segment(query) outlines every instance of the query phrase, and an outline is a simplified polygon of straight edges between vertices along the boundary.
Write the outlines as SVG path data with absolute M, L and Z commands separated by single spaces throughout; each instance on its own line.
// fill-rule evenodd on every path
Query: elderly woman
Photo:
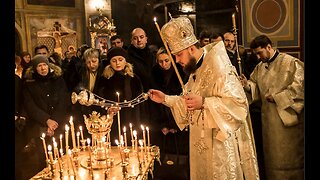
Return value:
M 52 137 L 58 138 L 60 134 L 64 132 L 64 125 L 68 122 L 71 103 L 70 99 L 64 79 L 62 77 L 62 71 L 60 67 L 49 62 L 47 57 L 43 55 L 37 55 L 31 60 L 32 64 L 26 71 L 25 76 L 25 82 L 23 86 L 23 94 L 24 104 L 29 120 L 27 123 L 28 133 L 35 140 L 37 155 L 40 160 L 38 170 L 40 170 L 46 167 L 44 152 L 40 138 L 43 132 L 44 134 L 45 132 L 47 140 L 51 140 Z M 32 160 L 35 161 L 36 157 Z
M 142 84 L 139 77 L 133 72 L 133 66 L 127 62 L 128 58 L 127 52 L 123 48 L 117 47 L 112 47 L 108 52 L 106 61 L 108 63 L 104 69 L 103 73 L 95 87 L 94 92 L 96 94 L 99 96 L 109 100 L 118 101 L 118 97 L 116 93 L 119 92 L 119 97 L 121 102 L 125 100 L 129 101 L 135 98 L 140 95 L 143 91 Z M 142 114 L 144 111 L 144 102 L 132 108 L 125 108 L 121 109 L 120 113 L 121 121 L 121 130 L 124 126 L 129 127 L 129 123 L 132 123 L 133 126 L 138 127 L 143 123 L 143 119 L 140 119 Z M 112 125 L 111 132 L 111 143 L 114 143 L 114 139 L 118 139 L 118 124 L 116 119 Z M 101 109 L 102 114 L 104 109 Z

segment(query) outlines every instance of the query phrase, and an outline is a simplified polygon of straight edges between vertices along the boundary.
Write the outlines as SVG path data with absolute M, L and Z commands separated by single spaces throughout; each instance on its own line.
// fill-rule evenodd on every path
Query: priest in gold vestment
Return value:
M 162 27 L 161 34 L 175 57 L 177 63 L 181 64 L 184 70 L 190 74 L 188 82 L 183 87 L 184 91 L 183 95 L 167 95 L 160 91 L 153 89 L 149 90 L 149 95 L 152 100 L 158 103 L 162 103 L 170 108 L 178 127 L 182 130 L 187 127 L 190 131 L 190 180 L 255 180 L 259 179 L 257 160 L 246 95 L 238 78 L 235 67 L 231 64 L 222 41 L 204 46 L 200 48 L 198 41 L 194 34 L 192 25 L 189 19 L 185 17 L 179 17 L 172 19 Z
M 261 110 L 263 150 L 264 156 L 266 179 L 275 180 L 304 180 L 304 63 L 298 59 L 288 54 L 279 51 L 273 48 L 271 39 L 265 35 L 260 35 L 253 39 L 249 46 L 253 52 L 261 62 L 255 68 L 251 74 L 249 81 L 242 75 L 242 80 L 249 102 L 260 101 L 262 105 Z

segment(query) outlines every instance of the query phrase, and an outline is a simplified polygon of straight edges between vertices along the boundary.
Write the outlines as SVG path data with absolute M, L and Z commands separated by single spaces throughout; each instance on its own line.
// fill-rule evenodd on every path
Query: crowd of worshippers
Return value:
M 180 64 L 174 64 L 175 56 L 170 57 L 165 47 L 157 47 L 148 43 L 148 36 L 145 30 L 139 27 L 132 30 L 130 44 L 125 46 L 124 39 L 119 35 L 111 36 L 110 41 L 110 47 L 102 54 L 101 50 L 84 44 L 77 48 L 69 46 L 67 51 L 62 54 L 51 52 L 46 45 L 42 44 L 35 47 L 33 53 L 21 52 L 15 56 L 15 118 L 16 132 L 15 153 L 16 179 L 29 179 L 46 166 L 45 158 L 40 137 L 43 132 L 49 141 L 52 137 L 58 138 L 64 131 L 65 124 L 67 124 L 70 116 L 73 116 L 75 127 L 84 126 L 84 136 L 90 137 L 85 125 L 83 115 L 88 115 L 94 110 L 102 114 L 107 112 L 102 108 L 71 103 L 71 93 L 78 93 L 85 89 L 90 91 L 108 100 L 117 101 L 116 91 L 120 94 L 120 101 L 130 100 L 142 93 L 146 93 L 150 89 L 157 89 L 169 95 L 180 95 L 183 91 L 177 73 L 185 84 L 190 77 Z M 279 116 L 273 112 L 267 113 L 268 109 L 266 103 L 278 101 L 281 97 L 269 97 L 275 94 L 275 90 L 281 88 L 285 84 L 279 84 L 279 88 L 269 89 L 259 74 L 268 72 L 267 65 L 260 69 L 259 63 L 267 64 L 271 68 L 270 56 L 262 57 L 260 50 L 267 48 L 268 52 L 275 52 L 275 56 L 279 55 L 279 50 L 274 50 L 268 37 L 260 37 L 249 47 L 253 50 L 250 54 L 243 46 L 236 47 L 233 32 L 217 33 L 202 31 L 199 36 L 197 44 L 201 47 L 222 41 L 231 63 L 236 69 L 239 79 L 248 94 L 254 87 L 260 89 L 261 97 L 268 95 L 267 100 L 263 100 L 259 103 L 250 103 L 250 111 L 259 163 L 260 179 L 264 178 L 266 173 L 270 177 L 278 177 L 274 173 L 274 167 L 279 167 L 280 160 L 289 160 L 290 152 L 285 159 L 279 158 L 281 153 L 277 150 L 279 161 L 274 159 L 270 151 L 283 142 L 279 141 L 272 143 L 268 129 L 276 125 L 261 124 L 261 111 L 269 115 L 263 116 L 275 121 L 284 118 L 289 120 L 284 122 L 287 127 L 300 125 L 301 112 L 303 108 L 301 104 L 291 110 L 299 112 L 299 123 L 297 116 L 293 121 L 285 111 Z M 167 152 L 175 153 L 177 147 L 172 147 L 168 138 L 174 134 L 179 137 L 180 153 L 188 155 L 189 151 L 189 131 L 179 129 L 169 108 L 149 99 L 133 108 L 124 108 L 120 110 L 122 124 L 127 126 L 131 123 L 137 126 L 141 124 L 147 125 L 151 130 L 151 142 Z M 110 137 L 117 137 L 118 123 L 113 123 Z M 303 71 L 303 64 L 299 60 L 298 64 L 291 63 L 290 66 L 296 67 L 297 71 Z M 286 139 L 292 137 L 290 132 L 284 132 L 282 138 Z M 290 131 L 278 126 L 272 134 L 280 134 L 277 130 Z M 291 130 L 300 135 L 302 127 L 298 126 L 297 130 Z M 303 103 L 303 93 L 299 93 L 299 98 Z M 242 62 L 238 62 L 237 51 L 238 51 Z M 297 154 L 291 153 L 301 158 L 301 154 Z M 261 44 L 262 40 L 268 44 Z M 267 61 L 259 61 L 263 58 Z M 300 136 L 299 140 L 303 141 Z

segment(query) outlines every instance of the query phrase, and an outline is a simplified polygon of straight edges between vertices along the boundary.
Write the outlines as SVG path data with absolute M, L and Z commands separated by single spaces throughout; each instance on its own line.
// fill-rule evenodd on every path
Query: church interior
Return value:
M 304 21 L 304 10 L 305 2 L 301 0 L 271 0 L 267 1 L 247 0 L 15 0 L 15 52 L 17 56 L 24 52 L 28 52 L 32 59 L 36 54 L 34 49 L 40 45 L 48 47 L 48 52 L 56 52 L 62 59 L 66 58 L 66 54 L 72 47 L 75 51 L 85 45 L 105 52 L 112 46 L 111 37 L 117 35 L 121 36 L 125 46 L 129 46 L 131 42 L 131 36 L 132 30 L 138 27 L 144 29 L 148 38 L 147 45 L 154 53 L 164 45 L 157 26 L 161 27 L 173 18 L 186 17 L 191 20 L 195 34 L 199 40 L 203 32 L 209 32 L 213 34 L 222 34 L 226 32 L 231 32 L 235 34 L 237 44 L 251 53 L 250 42 L 258 35 L 265 34 L 271 39 L 275 48 L 280 51 L 291 55 L 303 61 L 305 56 Z M 30 168 L 21 174 L 21 180 L 28 179 L 57 179 L 68 171 L 69 177 L 76 179 L 74 168 L 81 169 L 78 173 L 85 179 L 107 179 L 121 175 L 127 179 L 153 179 L 153 170 L 159 165 L 161 148 L 151 146 L 145 147 L 149 137 L 149 127 L 141 127 L 143 134 L 144 145 L 139 147 L 131 127 L 127 126 L 128 138 L 128 145 L 135 144 L 131 149 L 140 148 L 147 150 L 141 150 L 146 159 L 135 159 L 138 165 L 134 167 L 127 166 L 130 152 L 120 151 L 121 163 L 117 164 L 107 158 L 108 145 L 100 141 L 90 142 L 100 148 L 104 145 L 105 155 L 97 151 L 91 155 L 105 160 L 104 164 L 94 164 L 88 160 L 75 162 L 76 168 L 70 159 L 81 159 L 80 148 L 86 148 L 85 143 L 91 144 L 78 134 L 76 136 L 70 127 L 70 137 L 69 146 L 79 146 L 79 151 L 73 151 L 71 156 L 71 150 L 69 156 L 66 151 L 64 165 L 60 165 L 59 153 L 55 146 L 50 147 L 51 156 L 45 157 L 50 160 L 53 153 L 55 160 L 45 165 L 47 170 L 37 169 L 31 161 L 22 165 Z M 72 100 L 79 103 L 84 99 L 90 99 L 92 95 L 88 94 L 73 94 Z M 120 166 L 115 172 L 108 169 L 101 174 L 96 173 L 94 178 L 92 170 L 98 170 L 115 166 Z M 49 151 L 48 147 L 43 137 L 38 137 L 42 140 L 45 151 Z M 69 168 L 63 171 L 57 167 L 53 172 L 54 167 L 66 166 Z M 38 159 L 40 155 L 28 154 L 31 158 Z M 130 177 L 129 171 L 139 175 Z M 139 96 L 138 103 L 142 103 L 144 99 Z M 103 118 L 91 116 L 84 119 Z M 163 178 L 154 178 L 158 180 L 167 179 L 165 175 Z M 132 106 L 124 102 L 123 107 Z M 118 156 L 118 150 L 112 156 Z M 98 122 L 95 126 L 102 126 Z M 17 174 L 15 179 L 20 180 Z M 103 122 L 104 127 L 108 122 Z M 181 179 L 189 180 L 189 177 Z M 60 141 L 61 144 L 68 143 Z

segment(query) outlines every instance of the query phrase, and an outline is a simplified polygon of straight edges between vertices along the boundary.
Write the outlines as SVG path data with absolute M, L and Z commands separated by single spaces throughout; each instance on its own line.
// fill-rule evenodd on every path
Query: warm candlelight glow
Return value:
M 118 134 L 120 140 L 121 133 L 121 129 L 120 116 L 120 112 L 119 110 L 117 114 L 118 124 Z M 119 98 L 120 93 L 118 92 L 116 92 L 116 93 L 118 97 L 118 102 L 120 102 L 120 96 Z
M 236 26 L 235 13 L 233 13 L 232 16 L 232 21 L 233 27 L 237 27 Z
M 117 146 L 119 146 L 119 142 L 117 138 L 115 141 L 115 142 Z
M 143 125 L 141 125 L 141 128 L 143 132 L 143 144 L 146 149 L 146 140 L 145 129 Z M 144 150 L 145 150 L 145 149 L 144 148 Z
M 60 148 L 61 150 L 63 146 L 62 141 L 63 136 L 64 135 L 60 134 Z
M 90 146 L 90 142 L 91 142 L 90 138 L 87 138 L 87 142 L 88 146 Z
M 81 140 L 84 140 L 82 126 L 79 126 L 81 136 Z
M 138 143 L 137 142 L 137 132 L 135 129 L 133 132 L 134 140 L 135 138 L 134 142 L 135 146 L 135 150 L 137 150 Z
M 126 130 L 126 126 L 123 127 L 124 136 L 124 140 L 125 148 L 127 148 L 127 141 Z
M 154 16 L 154 21 L 157 29 L 161 38 L 161 39 L 164 44 L 166 50 L 169 56 L 169 58 L 171 62 L 172 66 L 173 64 L 174 69 L 179 81 L 182 88 L 183 92 L 185 92 L 185 90 L 183 82 L 178 70 L 175 63 L 173 59 L 170 51 L 169 50 L 167 43 L 164 39 L 161 32 L 160 28 L 156 20 L 158 19 L 155 17 Z
M 71 127 L 71 131 L 72 141 L 73 149 L 74 149 L 78 148 L 76 146 L 75 131 L 74 127 L 73 118 L 71 115 L 70 118 L 69 122 Z
M 80 132 L 77 132 L 76 137 L 77 135 L 77 139 L 78 149 L 80 149 Z
M 51 145 L 48 145 L 48 153 L 50 161 L 50 163 L 52 163 L 53 165 L 54 159 L 53 161 L 52 147 Z
M 69 127 L 66 123 L 65 128 L 65 142 L 66 146 L 65 147 L 66 151 L 65 152 L 67 153 L 69 148 L 68 141 Z
M 47 149 L 46 146 L 45 137 L 45 133 L 42 133 L 42 137 L 39 137 L 42 139 L 44 151 L 46 157 L 46 161 L 48 161 Z
M 53 143 L 54 147 L 54 152 L 53 150 L 54 154 L 54 158 L 56 158 L 54 159 L 59 158 L 59 151 L 58 153 L 57 143 L 55 142 Z
M 147 142 L 149 148 L 150 146 L 150 140 L 149 127 L 146 127 L 147 135 Z
M 132 148 L 134 148 L 134 140 L 132 128 L 132 124 L 130 123 L 129 122 L 130 132 L 131 138 Z

